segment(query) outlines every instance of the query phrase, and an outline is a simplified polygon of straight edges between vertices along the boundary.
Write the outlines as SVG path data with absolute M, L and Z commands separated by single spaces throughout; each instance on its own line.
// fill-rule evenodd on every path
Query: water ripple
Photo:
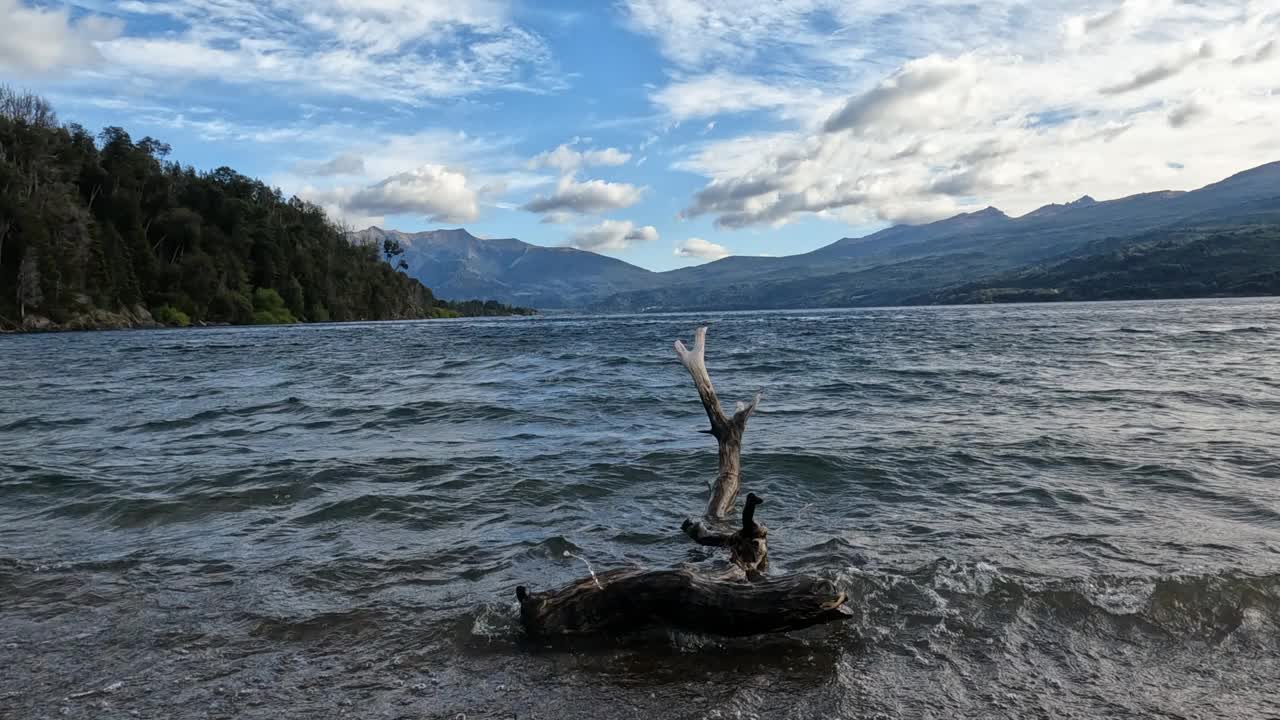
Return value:
M 586 317 L 28 336 L 5 339 L 0 396 L 0 645 L 0 706 L 24 717 L 136 714 L 146 717 L 596 717 L 605 706 L 648 717 L 1260 717 L 1280 706 L 1274 688 L 1280 669 L 1280 377 L 1275 358 L 1280 302 L 1270 300 Z M 765 496 L 774 572 L 826 573 L 853 598 L 854 622 L 772 638 L 725 640 L 662 632 L 548 649 L 521 636 L 511 597 L 515 584 L 546 588 L 584 575 L 586 567 L 724 565 L 718 552 L 683 541 L 678 525 L 703 507 L 716 458 L 705 415 L 669 345 L 709 322 L 708 365 L 725 404 L 765 393 L 744 439 L 743 486 Z

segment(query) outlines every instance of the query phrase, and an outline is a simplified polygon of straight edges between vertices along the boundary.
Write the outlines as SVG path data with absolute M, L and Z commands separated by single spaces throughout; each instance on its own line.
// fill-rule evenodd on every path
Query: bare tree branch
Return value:
M 759 392 L 749 404 L 738 403 L 732 419 L 724 415 L 705 364 L 705 345 L 706 327 L 699 327 L 695 332 L 693 349 L 688 349 L 680 339 L 675 341 L 674 348 L 678 358 L 690 374 L 711 424 L 710 434 L 716 438 L 719 446 L 718 471 L 706 512 L 708 518 L 719 519 L 727 516 L 735 501 L 740 487 L 740 458 L 741 440 L 747 420 L 754 412 L 760 400 Z

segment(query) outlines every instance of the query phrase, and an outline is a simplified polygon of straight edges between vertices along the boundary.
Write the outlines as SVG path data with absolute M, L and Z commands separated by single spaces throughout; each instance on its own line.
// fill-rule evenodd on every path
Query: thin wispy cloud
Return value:
M 422 105 L 434 99 L 460 97 L 482 90 L 544 92 L 564 86 L 552 60 L 552 52 L 543 37 L 517 24 L 506 3 L 487 0 L 468 2 L 400 2 L 380 0 L 332 0 L 303 4 L 288 0 L 224 0 L 215 4 L 193 0 L 169 0 L 165 2 L 123 2 L 113 8 L 116 18 L 88 15 L 71 27 L 71 34 L 83 34 L 101 63 L 97 71 L 123 82 L 145 88 L 151 81 L 182 82 L 209 80 L 232 85 L 270 86 L 295 95 L 341 96 Z M 149 27 L 161 23 L 161 33 L 139 35 L 120 31 L 133 27 L 132 19 Z
M 302 163 L 296 168 L 299 173 L 304 175 L 315 176 L 362 175 L 365 171 L 364 158 L 353 153 L 341 153 L 327 161 L 319 163 Z
M 1100 92 L 1107 94 L 1123 93 L 1144 88 L 1177 75 L 1198 60 L 1212 58 L 1212 47 L 1207 43 L 1202 43 L 1197 50 L 1152 66 L 1139 71 L 1130 78 L 1119 83 L 1101 88 Z
M 817 95 L 816 90 L 799 87 L 780 87 L 749 77 L 720 72 L 691 77 L 676 81 L 651 95 L 652 102 L 678 120 L 712 117 L 754 110 L 785 108 L 796 103 L 812 101 Z

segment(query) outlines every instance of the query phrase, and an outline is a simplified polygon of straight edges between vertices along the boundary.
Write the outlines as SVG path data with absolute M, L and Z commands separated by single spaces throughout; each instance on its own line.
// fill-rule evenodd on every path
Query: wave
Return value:
M 1117 631 L 1133 642 L 1157 644 L 1170 641 L 1216 644 L 1230 640 L 1280 652 L 1280 575 L 1251 575 L 1238 573 L 1134 576 L 1103 575 L 1066 578 L 1041 577 L 1009 572 L 983 562 L 958 562 L 943 558 L 905 572 L 882 568 L 854 567 L 827 574 L 846 592 L 855 615 L 848 625 L 811 629 L 791 634 L 792 642 L 809 644 L 814 640 L 906 651 L 930 636 L 963 643 L 1024 642 L 1029 638 L 1052 645 L 1074 634 L 1106 635 Z M 455 616 L 454 623 L 470 631 L 454 640 L 465 643 L 478 639 L 519 643 L 522 637 L 515 605 L 494 600 L 473 606 Z M 672 634 L 662 629 L 630 638 L 603 639 L 604 644 L 671 642 L 697 633 Z M 743 641 L 708 638 L 712 645 L 732 645 Z M 549 545 L 571 547 L 562 537 Z
M 384 416 L 388 419 L 400 421 L 450 420 L 498 420 L 517 415 L 518 411 L 513 408 L 482 403 L 444 402 L 426 400 L 404 404 L 385 411 Z
M 148 421 L 134 425 L 111 427 L 111 432 L 148 431 L 161 431 L 193 427 L 214 420 L 225 418 L 246 418 L 258 415 L 282 412 L 297 413 L 309 410 L 308 406 L 301 398 L 291 396 L 279 401 L 241 406 L 206 410 L 184 417 Z
M 94 418 L 82 417 L 51 419 L 39 417 L 25 417 L 0 426 L 0 432 L 13 432 L 27 430 L 53 430 L 61 428 L 82 426 L 91 424 Z
M 1239 326 L 1224 328 L 1209 328 L 1193 330 L 1190 334 L 1203 335 L 1225 335 L 1244 334 L 1248 335 L 1257 334 L 1268 334 L 1271 330 L 1269 327 L 1249 325 L 1247 326 Z
M 985 563 L 962 563 L 941 559 L 905 574 L 856 568 L 840 574 L 840 579 L 862 610 L 863 623 L 873 627 L 906 619 L 939 623 L 952 632 L 975 636 L 1007 631 L 1011 625 L 1027 626 L 1039 633 L 1064 633 L 1103 627 L 1120 628 L 1152 640 L 1221 641 L 1239 631 L 1249 633 L 1249 640 L 1280 647 L 1280 575 L 1212 574 L 1133 576 L 1104 575 L 1069 578 L 1048 578 L 1005 572 Z

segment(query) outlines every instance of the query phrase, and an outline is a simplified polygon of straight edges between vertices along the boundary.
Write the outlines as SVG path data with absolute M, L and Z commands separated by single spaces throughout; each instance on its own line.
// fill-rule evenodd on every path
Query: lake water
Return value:
M 0 340 L 0 718 L 301 718 L 1196 718 L 1280 716 L 1280 301 L 1260 300 L 516 319 L 14 336 Z M 596 568 L 723 564 L 714 550 L 691 545 L 678 526 L 704 507 L 716 451 L 691 382 L 670 345 L 708 323 L 708 365 L 725 404 L 764 391 L 744 438 L 743 487 L 765 497 L 773 573 L 810 572 L 833 577 L 851 597 L 852 621 L 785 635 L 729 640 L 666 632 L 551 647 L 524 639 L 516 620 L 514 586 L 546 589 L 585 575 L 582 557 Z

